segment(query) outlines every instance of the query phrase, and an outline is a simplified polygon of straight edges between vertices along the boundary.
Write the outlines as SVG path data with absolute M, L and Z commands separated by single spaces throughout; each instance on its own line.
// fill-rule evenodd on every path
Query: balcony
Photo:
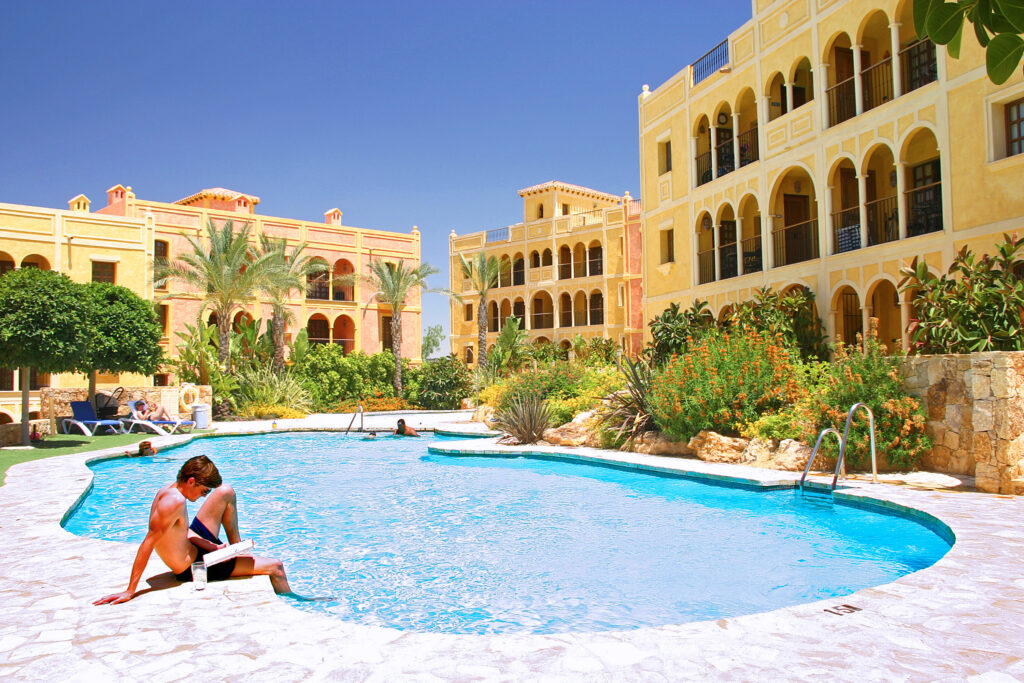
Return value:
M 729 57 L 728 40 L 726 39 L 712 49 L 691 65 L 692 71 L 692 85 L 694 86 L 712 75 L 729 64 Z
M 712 248 L 698 253 L 698 280 L 699 284 L 706 284 L 715 281 L 715 250 Z
M 868 246 L 886 243 L 897 240 L 899 236 L 899 223 L 897 201 L 897 197 L 894 195 L 868 202 L 865 204 L 868 228 Z
M 758 127 L 755 125 L 739 135 L 740 168 L 759 160 L 758 134 Z
M 509 240 L 510 236 L 510 232 L 508 227 L 506 227 L 486 231 L 486 243 L 489 243 Z
M 854 78 L 851 77 L 833 86 L 826 91 L 826 97 L 829 109 L 829 118 L 830 126 L 834 126 L 853 118 L 856 116 L 856 92 Z
M 862 71 L 863 109 L 867 111 L 893 99 L 893 81 L 892 62 L 891 58 L 886 58 Z
M 899 54 L 902 73 L 902 84 L 905 94 L 937 80 L 937 66 L 935 46 L 928 38 L 910 44 L 901 50 Z
M 742 240 L 741 243 L 743 251 L 743 274 L 748 274 L 763 271 L 763 266 L 761 236 L 757 235 Z
M 774 263 L 776 267 L 786 266 L 818 258 L 819 254 L 818 245 L 818 230 L 817 219 L 812 219 L 773 230 L 773 247 Z
M 572 214 L 569 217 L 569 225 L 570 229 L 577 229 L 593 225 L 601 225 L 603 222 L 603 209 L 594 209 L 590 211 Z
M 907 231 L 908 236 L 915 236 L 922 235 L 943 230 L 943 224 L 941 194 L 941 182 L 937 182 L 913 189 L 905 193 L 908 210 Z

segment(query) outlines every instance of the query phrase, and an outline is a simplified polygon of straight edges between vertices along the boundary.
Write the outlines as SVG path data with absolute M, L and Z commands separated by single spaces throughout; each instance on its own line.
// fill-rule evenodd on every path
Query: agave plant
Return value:
M 495 422 L 498 429 L 506 434 L 501 441 L 522 444 L 531 444 L 541 440 L 544 432 L 551 425 L 551 418 L 550 411 L 545 401 L 537 395 L 514 395 L 502 410 L 495 415 Z
M 602 424 L 616 432 L 618 439 L 624 438 L 629 446 L 644 433 L 656 429 L 651 407 L 648 397 L 651 389 L 652 373 L 650 366 L 645 360 L 639 359 L 635 362 L 624 356 L 617 360 L 617 366 L 626 379 L 626 389 L 612 394 L 608 397 L 601 418 Z
M 250 405 L 281 405 L 305 412 L 309 411 L 311 402 L 308 392 L 294 376 L 286 370 L 283 374 L 277 374 L 268 362 L 239 370 L 237 374 L 239 386 L 235 393 L 235 398 L 241 410 Z

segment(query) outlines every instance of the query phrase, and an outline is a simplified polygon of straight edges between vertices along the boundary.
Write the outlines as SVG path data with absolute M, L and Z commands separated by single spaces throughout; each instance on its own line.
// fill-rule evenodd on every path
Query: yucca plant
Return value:
M 511 398 L 503 409 L 496 413 L 495 422 L 497 429 L 507 434 L 501 441 L 522 444 L 532 444 L 541 440 L 544 432 L 551 425 L 551 415 L 547 404 L 541 397 L 529 394 L 523 395 L 517 394 Z
M 615 392 L 608 397 L 600 418 L 603 425 L 616 433 L 618 441 L 624 439 L 629 446 L 644 433 L 656 429 L 649 398 L 652 380 L 652 372 L 649 364 L 641 358 L 635 362 L 624 356 L 615 361 L 617 366 L 626 379 L 626 389 Z
M 291 372 L 287 371 L 280 375 L 275 372 L 270 364 L 260 364 L 237 371 L 239 386 L 235 393 L 235 399 L 241 413 L 246 413 L 249 406 L 287 406 L 299 411 L 308 412 L 311 404 L 309 393 L 294 376 Z

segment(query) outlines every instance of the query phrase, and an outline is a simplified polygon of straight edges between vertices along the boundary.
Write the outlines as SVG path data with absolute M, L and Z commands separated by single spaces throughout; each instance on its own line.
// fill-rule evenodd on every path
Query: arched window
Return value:
M 500 327 L 498 303 L 493 301 L 489 305 L 489 309 L 488 332 L 498 332 Z
M 468 364 L 472 364 L 474 361 L 474 355 L 472 347 L 466 347 L 465 352 L 465 362 Z
M 553 258 L 551 249 L 545 249 L 542 256 L 542 266 L 552 266 L 553 262 Z
M 521 254 L 517 254 L 514 259 L 512 267 L 512 284 L 515 286 L 520 286 L 525 284 L 525 262 Z
M 588 252 L 588 276 L 602 275 L 603 271 L 603 252 L 601 244 L 595 241 L 591 243 Z
M 541 262 L 540 255 L 538 251 L 533 251 L 531 255 L 531 268 L 538 268 L 541 266 Z
M 591 294 L 589 305 L 589 309 L 590 325 L 604 325 L 604 307 L 603 292 L 596 291 Z

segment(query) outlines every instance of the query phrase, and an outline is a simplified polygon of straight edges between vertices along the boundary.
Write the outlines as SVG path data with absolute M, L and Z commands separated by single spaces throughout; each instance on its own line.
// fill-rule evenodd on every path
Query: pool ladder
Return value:
M 870 432 L 870 441 L 872 468 L 872 483 L 878 483 L 874 418 L 871 410 L 865 403 L 855 403 L 849 410 L 843 433 L 841 435 L 836 428 L 829 427 L 821 431 L 799 482 L 799 489 L 803 491 L 806 478 L 823 441 L 828 434 L 833 434 L 839 441 L 839 453 L 830 490 L 835 490 L 840 472 L 844 465 L 845 453 L 851 422 L 854 415 L 860 407 L 868 413 Z
M 363 405 L 360 403 L 357 407 L 356 411 L 354 412 L 349 424 L 345 431 L 346 434 L 348 434 L 351 428 L 354 423 L 356 416 L 359 415 L 360 419 L 360 431 L 364 431 L 363 427 L 364 427 L 363 415 L 364 411 Z

